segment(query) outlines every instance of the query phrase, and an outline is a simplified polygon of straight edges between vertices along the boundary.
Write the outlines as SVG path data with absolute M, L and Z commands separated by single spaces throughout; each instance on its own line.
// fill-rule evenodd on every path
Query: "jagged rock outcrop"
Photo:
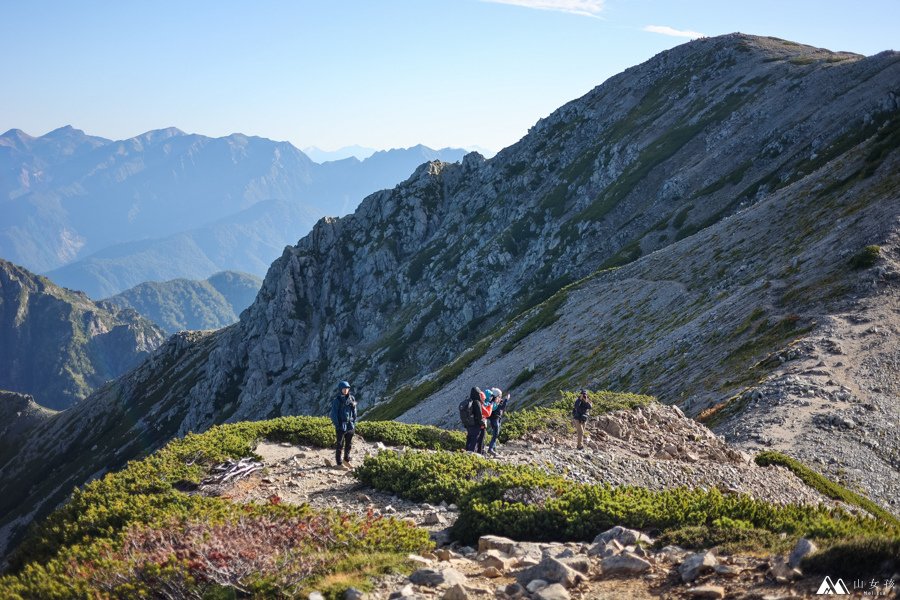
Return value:
M 52 415 L 54 411 L 38 405 L 30 395 L 0 390 L 0 455 L 14 450 L 17 446 L 32 429 Z
M 44 406 L 55 409 L 66 408 L 87 396 L 102 384 L 123 374 L 138 364 L 163 342 L 165 336 L 161 330 L 132 310 L 98 306 L 82 293 L 60 288 L 45 278 L 33 274 L 0 258 L 0 382 L 0 388 L 31 394 Z
M 363 408 L 386 398 L 382 416 L 396 416 L 430 396 L 442 412 L 464 382 L 507 381 L 528 401 L 544 401 L 548 390 L 599 380 L 616 389 L 646 390 L 696 411 L 747 384 L 733 378 L 756 364 L 756 348 L 692 354 L 690 350 L 728 340 L 729 329 L 716 327 L 721 317 L 745 319 L 744 309 L 729 312 L 728 294 L 773 295 L 812 259 L 795 233 L 834 241 L 842 252 L 864 238 L 880 239 L 896 213 L 895 172 L 900 56 L 890 51 L 871 57 L 825 51 L 778 40 L 737 34 L 687 43 L 628 70 L 539 122 L 521 141 L 488 161 L 473 153 L 456 165 L 426 163 L 405 184 L 367 197 L 352 216 L 321 220 L 311 233 L 272 264 L 256 300 L 236 324 L 212 335 L 172 339 L 148 364 L 42 428 L 61 432 L 52 450 L 37 435 L 22 456 L 43 455 L 48 469 L 59 475 L 56 499 L 83 474 L 114 467 L 174 435 L 204 429 L 217 422 L 322 411 L 337 378 L 351 378 Z M 807 324 L 784 313 L 780 297 L 771 296 L 766 314 L 773 336 L 756 337 L 760 348 L 778 349 L 784 327 Z M 561 296 L 515 322 L 510 319 L 594 272 L 632 262 L 631 266 L 587 279 L 571 290 L 578 302 Z M 15 463 L 0 467 L 4 490 L 25 476 Z M 748 237 L 740 213 L 765 224 Z M 847 257 L 828 255 L 828 274 L 834 274 Z M 770 262 L 766 249 L 777 243 L 784 264 Z M 26 503 L 46 502 L 40 490 L 16 498 Z M 114 429 L 124 448 L 106 440 L 102 423 Z M 837 210 L 844 230 L 830 231 Z M 78 451 L 95 443 L 99 449 L 88 456 Z M 720 223 L 715 234 L 691 237 Z M 817 298 L 818 290 L 807 290 L 804 302 Z M 131 418 L 111 425 L 124 410 Z M 455 363 L 423 378 L 461 354 Z

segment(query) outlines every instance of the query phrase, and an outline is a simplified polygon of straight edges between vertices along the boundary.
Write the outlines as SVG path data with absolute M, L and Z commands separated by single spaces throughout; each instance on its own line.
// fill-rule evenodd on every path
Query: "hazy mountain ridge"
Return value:
M 319 166 L 291 144 L 236 133 L 220 139 L 185 133 L 175 128 L 151 131 L 127 140 L 111 141 L 92 137 L 67 126 L 36 139 L 14 129 L 0 137 L 0 171 L 4 172 L 0 190 L 7 220 L 0 232 L 0 255 L 36 271 L 47 272 L 56 281 L 99 298 L 161 276 L 153 262 L 146 264 L 141 252 L 125 255 L 129 243 L 168 245 L 166 252 L 172 252 L 171 236 L 190 236 L 190 247 L 170 256 L 168 277 L 204 278 L 227 267 L 248 270 L 260 275 L 285 244 L 294 244 L 322 215 L 349 213 L 364 194 L 394 185 L 428 159 L 459 160 L 464 151 L 448 149 L 434 151 L 421 147 L 385 152 L 367 161 L 343 161 L 337 165 Z M 246 229 L 270 243 L 245 249 L 226 240 L 230 237 L 241 237 Z M 261 216 L 251 208 L 268 200 L 272 224 L 260 222 Z M 220 254 L 238 256 L 235 263 L 215 262 Z M 117 262 L 105 261 L 104 251 L 119 253 Z M 211 226 L 219 233 L 219 240 L 209 240 Z M 187 271 L 177 271 L 183 262 Z
M 227 271 L 218 273 L 205 280 L 195 280 L 179 279 L 161 282 L 146 282 L 99 302 L 101 306 L 133 309 L 162 328 L 168 335 L 184 330 L 218 329 L 236 322 L 240 313 L 253 302 L 262 282 L 261 278 L 245 273 Z
M 133 311 L 97 305 L 81 293 L 58 287 L 45 278 L 30 273 L 22 268 L 0 259 L 0 349 L 0 388 L 30 394 L 44 406 L 56 409 L 66 408 L 85 397 L 102 384 L 123 374 L 145 358 L 164 341 L 163 332 Z
M 616 76 L 538 123 L 524 139 L 487 162 L 473 153 L 457 165 L 428 163 L 402 185 L 369 196 L 350 217 L 321 220 L 311 233 L 272 264 L 256 301 L 237 324 L 213 334 L 178 334 L 141 367 L 40 428 L 14 462 L 0 456 L 4 511 L 25 505 L 40 510 L 63 498 L 70 486 L 157 446 L 173 435 L 204 429 L 217 422 L 321 411 L 337 377 L 353 380 L 364 408 L 378 399 L 391 398 L 385 409 L 397 415 L 441 389 L 507 333 L 520 337 L 563 318 L 539 309 L 534 320 L 511 322 L 512 318 L 594 271 L 641 259 L 634 268 L 681 254 L 652 253 L 682 239 L 673 248 L 685 248 L 692 234 L 800 182 L 831 195 L 851 196 L 857 187 L 875 188 L 874 200 L 887 201 L 893 188 L 881 165 L 896 160 L 895 148 L 878 137 L 896 129 L 898 54 L 888 52 L 869 58 L 828 52 L 778 40 L 737 34 L 691 42 Z M 714 396 L 701 378 L 682 387 L 695 412 Z M 20 465 L 39 455 L 50 475 L 34 488 Z M 870 155 L 875 157 L 845 181 L 832 181 L 827 172 Z M 714 258 L 728 272 L 742 257 L 726 253 Z M 425 376 L 469 348 L 461 359 L 434 375 Z M 638 282 L 622 291 L 644 295 L 650 290 Z M 541 371 L 531 383 L 550 385 L 554 380 Z M 633 390 L 634 375 L 611 383 Z M 10 525 L 19 513 L 11 512 L 2 532 L 15 535 Z M 820 229 L 832 222 L 826 214 L 810 225 Z M 790 238 L 794 231 L 777 229 L 768 235 Z M 739 360 L 735 369 L 752 366 L 752 356 Z M 762 339 L 774 352 L 782 341 Z M 679 401 L 664 387 L 663 401 Z M 664 365 L 657 381 L 668 381 Z

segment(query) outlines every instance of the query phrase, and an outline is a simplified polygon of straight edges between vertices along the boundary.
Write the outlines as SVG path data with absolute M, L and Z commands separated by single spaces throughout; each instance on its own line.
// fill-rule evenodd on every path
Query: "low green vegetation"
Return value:
M 796 536 L 829 539 L 840 539 L 859 535 L 874 536 L 887 530 L 900 531 L 892 524 L 822 506 L 769 504 L 746 495 L 725 495 L 717 490 L 679 488 L 657 491 L 637 487 L 579 484 L 534 468 L 501 464 L 477 456 L 455 453 L 400 453 L 389 451 L 367 459 L 355 473 L 362 483 L 416 501 L 456 503 L 462 512 L 453 529 L 454 536 L 464 541 L 472 541 L 485 534 L 502 535 L 521 540 L 548 541 L 590 540 L 600 532 L 617 525 L 664 533 L 690 526 L 726 529 L 754 529 Z
M 668 545 L 676 545 L 686 549 L 701 550 L 715 547 L 724 553 L 755 552 L 785 553 L 790 551 L 795 543 L 796 539 L 781 535 L 770 530 L 744 526 L 738 523 L 725 523 L 721 521 L 716 525 L 693 525 L 665 531 L 655 541 L 655 547 L 662 548 Z
M 573 427 L 571 423 L 571 415 L 577 395 L 575 392 L 562 392 L 561 399 L 547 406 L 537 407 L 510 411 L 505 416 L 499 438 L 501 442 L 522 438 L 527 434 L 543 430 L 571 431 Z M 589 391 L 588 394 L 593 406 L 591 414 L 596 415 L 617 410 L 628 409 L 649 404 L 656 401 L 653 397 L 634 394 L 605 391 Z
M 869 499 L 864 497 L 829 479 L 793 458 L 775 451 L 766 451 L 758 454 L 755 458 L 755 462 L 760 466 L 779 465 L 790 470 L 809 486 L 830 498 L 860 507 L 873 516 L 900 529 L 900 521 L 893 515 Z
M 284 417 L 272 420 L 224 425 L 171 442 L 158 452 L 76 490 L 71 500 L 34 528 L 11 559 L 12 574 L 0 579 L 0 587 L 9 598 L 148 597 L 153 589 L 176 589 L 176 596 L 217 597 L 216 593 L 242 591 L 249 595 L 288 595 L 315 588 L 337 598 L 348 585 L 363 586 L 370 575 L 404 567 L 407 553 L 424 551 L 431 547 L 427 532 L 397 520 L 355 516 L 283 504 L 274 496 L 267 505 L 240 505 L 221 498 L 189 493 L 215 463 L 252 455 L 257 440 L 266 439 L 320 447 L 332 446 L 334 434 L 330 420 L 320 417 Z M 368 440 L 421 448 L 460 449 L 464 443 L 462 434 L 427 426 L 372 422 L 359 424 L 359 433 Z M 231 574 L 224 581 L 207 568 L 210 563 Z M 269 548 L 269 553 L 253 553 L 259 548 Z
M 868 245 L 850 259 L 849 263 L 852 268 L 858 270 L 870 268 L 876 264 L 880 256 L 881 248 L 877 245 Z
M 897 573 L 900 568 L 900 537 L 876 536 L 872 537 L 857 537 L 836 542 L 821 550 L 804 558 L 800 565 L 804 573 L 827 575 L 839 573 L 846 578 L 860 578 L 864 579 L 879 578 L 886 573 L 892 574 Z

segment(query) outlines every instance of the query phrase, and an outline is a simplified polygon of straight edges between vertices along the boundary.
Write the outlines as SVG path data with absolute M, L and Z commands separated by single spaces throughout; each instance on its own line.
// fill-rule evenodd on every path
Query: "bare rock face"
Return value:
M 148 362 L 41 429 L 0 472 L 0 529 L 32 508 L 39 515 L 85 479 L 189 431 L 202 431 L 216 423 L 297 414 L 323 414 L 337 379 L 349 378 L 363 410 L 375 406 L 378 416 L 426 423 L 451 422 L 458 397 L 475 382 L 493 381 L 535 403 L 551 400 L 550 384 L 565 373 L 565 385 L 648 390 L 694 414 L 743 389 L 742 375 L 814 320 L 807 309 L 826 292 L 837 294 L 848 257 L 840 254 L 888 239 L 896 204 L 884 195 L 897 179 L 897 151 L 878 133 L 896 117 L 894 90 L 900 68 L 895 52 L 863 57 L 737 34 L 687 43 L 616 76 L 538 122 L 522 140 L 488 161 L 472 154 L 459 164 L 426 163 L 400 186 L 368 196 L 352 216 L 324 219 L 272 264 L 256 300 L 236 324 L 214 334 L 179 335 L 165 343 Z M 59 484 L 53 493 L 29 496 L 22 467 L 38 457 Z M 663 460 L 712 460 L 716 457 L 677 447 L 653 448 Z M 848 288 L 871 294 L 883 285 L 872 274 L 853 272 Z M 632 423 L 621 421 L 605 435 L 628 443 Z M 119 431 L 121 422 L 131 424 L 116 440 L 100 443 L 105 431 Z M 390 404 L 400 390 L 413 401 L 402 406 Z M 560 290 L 552 305 L 536 306 Z

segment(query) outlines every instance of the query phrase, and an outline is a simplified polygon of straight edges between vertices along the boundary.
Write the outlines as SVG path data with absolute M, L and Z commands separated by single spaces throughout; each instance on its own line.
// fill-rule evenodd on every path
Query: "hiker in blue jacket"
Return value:
M 357 403 L 354 397 L 350 393 L 350 384 L 346 381 L 341 381 L 338 386 L 339 392 L 332 400 L 330 417 L 336 429 L 336 466 L 346 469 L 351 468 L 350 453 L 357 417 Z
M 495 399 L 495 403 L 489 418 L 489 423 L 492 435 L 489 445 L 487 450 L 489 454 L 496 455 L 496 445 L 499 435 L 503 416 L 507 408 L 510 396 L 508 392 L 503 398 L 501 390 L 497 388 L 492 388 L 492 395 Z

